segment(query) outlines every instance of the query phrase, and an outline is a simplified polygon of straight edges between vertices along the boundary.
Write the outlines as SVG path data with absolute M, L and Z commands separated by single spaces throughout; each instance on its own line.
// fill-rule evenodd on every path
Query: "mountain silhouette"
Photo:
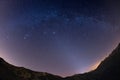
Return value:
M 120 80 L 120 44 L 119 44 L 116 49 L 114 49 L 112 53 L 102 61 L 98 67 L 94 70 L 90 72 L 87 73 L 74 75 L 75 76 L 66 77 L 66 79 L 71 80 Z
M 5 61 L 4 59 L 0 58 L 0 80 L 62 80 L 62 78 L 58 76 L 54 75 L 44 72 L 37 72 L 27 69 L 23 67 L 17 67 L 10 64 Z
M 45 72 L 37 72 L 27 69 L 23 67 L 17 67 L 6 62 L 4 59 L 0 58 L 0 80 L 120 80 L 120 44 L 119 44 L 116 49 L 114 49 L 112 53 L 102 61 L 101 62 L 99 66 L 94 70 L 83 74 L 78 74 L 71 76 L 63 78 L 59 76 L 50 74 Z

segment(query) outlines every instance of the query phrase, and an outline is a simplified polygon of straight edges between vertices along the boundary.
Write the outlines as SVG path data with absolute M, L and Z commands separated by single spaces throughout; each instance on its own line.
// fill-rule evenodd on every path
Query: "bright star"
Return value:
M 52 32 L 54 36 L 56 33 L 56 32 Z

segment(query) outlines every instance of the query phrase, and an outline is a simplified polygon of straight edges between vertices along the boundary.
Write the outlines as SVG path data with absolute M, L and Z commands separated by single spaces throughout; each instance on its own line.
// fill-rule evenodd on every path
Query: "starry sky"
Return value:
M 21 66 L 37 71 L 47 72 L 58 75 L 65 76 L 71 75 L 79 73 L 83 73 L 91 70 L 95 68 L 100 62 L 102 60 L 113 50 L 120 41 L 120 9 L 119 11 L 120 4 L 119 0 L 0 0 L 0 57 L 2 57 L 9 62 L 17 66 Z

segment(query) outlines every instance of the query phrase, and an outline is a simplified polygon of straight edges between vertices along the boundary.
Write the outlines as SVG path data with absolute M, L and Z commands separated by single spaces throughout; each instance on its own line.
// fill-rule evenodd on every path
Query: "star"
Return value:
M 25 40 L 29 37 L 31 36 L 29 34 L 25 34 L 24 36 L 24 40 Z
M 24 36 L 24 40 L 26 40 L 28 38 Z
M 54 35 L 57 33 L 55 31 L 51 33 Z
M 47 33 L 48 32 L 44 31 L 43 34 L 46 35 Z

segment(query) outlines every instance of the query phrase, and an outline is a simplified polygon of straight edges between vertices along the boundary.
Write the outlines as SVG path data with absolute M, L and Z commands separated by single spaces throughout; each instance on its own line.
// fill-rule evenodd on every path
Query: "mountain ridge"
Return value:
M 29 69 L 22 67 L 18 67 L 8 63 L 2 58 L 0 56 L 0 80 L 120 80 L 119 75 L 120 77 L 120 68 L 119 70 L 120 66 L 120 44 L 119 44 L 116 49 L 113 50 L 111 54 L 102 61 L 101 62 L 98 67 L 94 70 L 86 73 L 73 75 L 74 76 L 68 76 L 63 78 L 63 77 L 56 75 L 51 74 L 46 72 L 39 72 L 33 71 Z

